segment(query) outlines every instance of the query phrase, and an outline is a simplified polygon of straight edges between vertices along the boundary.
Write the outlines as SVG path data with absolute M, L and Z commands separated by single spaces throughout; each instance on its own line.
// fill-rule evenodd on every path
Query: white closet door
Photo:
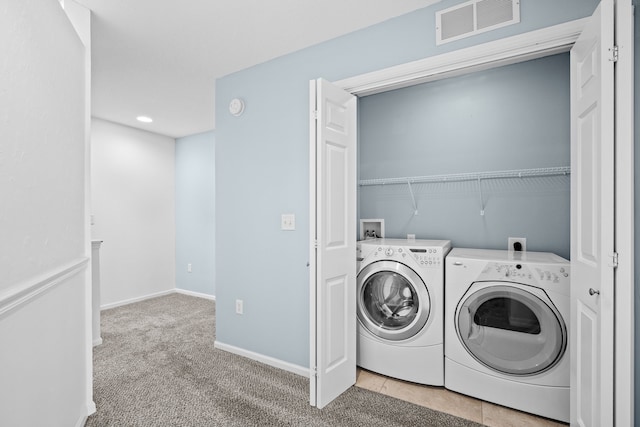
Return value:
M 571 52 L 571 162 L 572 166 L 571 201 L 571 266 L 572 270 L 571 295 L 571 424 L 581 426 L 602 426 L 613 425 L 614 292 L 614 268 L 612 262 L 614 247 L 614 68 L 610 50 L 613 46 L 614 11 L 613 0 L 602 0 Z
M 357 100 L 355 96 L 321 79 L 311 82 L 311 107 L 312 111 L 310 156 L 311 160 L 311 259 L 310 263 L 311 271 L 311 351 L 310 402 L 321 409 L 354 384 L 356 379 L 356 204 L 356 156 Z

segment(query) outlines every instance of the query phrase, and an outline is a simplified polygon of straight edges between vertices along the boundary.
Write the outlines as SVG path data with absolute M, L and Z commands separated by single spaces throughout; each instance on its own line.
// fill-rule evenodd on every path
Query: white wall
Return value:
M 88 414 L 95 410 L 91 395 L 90 284 L 85 187 L 86 167 L 86 75 L 85 48 L 58 1 L 23 0 L 0 3 L 0 110 L 0 278 L 0 426 L 30 426 L 43 425 L 68 426 L 81 425 Z
M 175 139 L 93 118 L 92 123 L 92 212 L 93 218 L 92 239 L 103 240 L 100 255 L 101 289 L 101 307 L 106 308 L 175 289 Z
M 215 297 L 215 174 L 213 165 L 215 164 L 215 133 L 211 131 L 176 139 L 176 287 L 182 290 Z

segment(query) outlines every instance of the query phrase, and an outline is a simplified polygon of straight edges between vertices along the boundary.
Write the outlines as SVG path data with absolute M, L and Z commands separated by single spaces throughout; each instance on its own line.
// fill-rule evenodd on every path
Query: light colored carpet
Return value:
M 103 344 L 94 348 L 94 400 L 97 405 L 97 413 L 88 418 L 86 426 L 361 426 L 371 427 L 416 426 L 479 426 L 479 424 L 356 387 L 352 388 L 320 411 L 308 404 L 308 379 L 213 347 L 215 332 L 215 302 L 178 293 L 104 311 L 101 315 Z

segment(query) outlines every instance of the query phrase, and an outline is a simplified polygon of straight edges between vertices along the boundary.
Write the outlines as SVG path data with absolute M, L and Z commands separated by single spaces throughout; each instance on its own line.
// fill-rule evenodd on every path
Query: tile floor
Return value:
M 472 398 L 464 395 L 453 392 L 441 387 L 424 386 L 391 378 L 358 368 L 356 386 L 387 395 L 436 410 L 474 421 L 488 426 L 497 427 L 563 427 L 567 425 L 561 423 Z

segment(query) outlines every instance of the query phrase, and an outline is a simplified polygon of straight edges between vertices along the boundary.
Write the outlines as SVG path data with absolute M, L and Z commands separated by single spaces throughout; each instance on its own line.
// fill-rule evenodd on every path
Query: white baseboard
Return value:
M 182 289 L 176 288 L 175 291 L 177 293 L 183 294 L 185 295 L 197 297 L 211 300 L 215 301 L 216 299 L 215 295 L 213 295 L 197 292 Z
M 174 288 L 169 290 L 159 292 L 138 297 L 109 304 L 101 305 L 100 310 L 104 310 L 138 302 L 162 296 L 169 295 L 174 293 L 178 293 L 191 296 L 207 299 L 215 301 L 216 297 L 212 295 L 197 292 Z M 94 346 L 99 344 L 96 344 L 94 340 Z M 102 342 L 100 337 L 100 343 Z
M 171 294 L 176 292 L 175 288 L 169 290 L 163 291 L 134 298 L 113 303 L 106 304 L 100 306 L 100 311 L 121 306 L 154 298 Z
M 287 362 L 268 356 L 250 351 L 230 345 L 222 343 L 217 340 L 213 343 L 215 348 L 242 356 L 277 368 L 285 370 L 304 377 L 309 377 L 309 369 L 304 367 Z

